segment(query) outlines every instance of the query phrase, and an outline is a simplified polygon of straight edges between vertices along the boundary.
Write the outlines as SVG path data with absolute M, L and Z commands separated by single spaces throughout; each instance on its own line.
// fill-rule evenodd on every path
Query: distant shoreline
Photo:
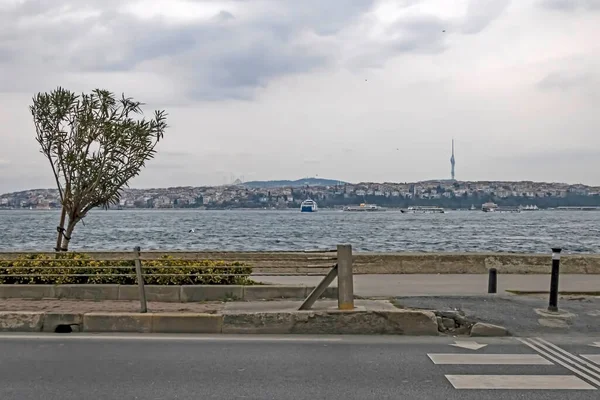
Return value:
M 175 207 L 171 208 L 113 208 L 106 210 L 101 208 L 93 209 L 93 211 L 106 211 L 110 212 L 119 211 L 128 211 L 133 212 L 146 211 L 150 212 L 173 211 L 193 211 L 200 212 L 235 211 L 248 211 L 291 212 L 301 212 L 296 208 L 194 208 Z M 534 211 L 525 211 L 519 212 L 527 214 L 538 212 L 557 212 L 576 211 L 585 212 L 600 211 L 600 207 L 596 208 L 583 206 L 573 206 L 572 208 L 564 207 L 562 209 L 552 208 L 540 208 Z M 17 212 L 21 211 L 50 212 L 60 212 L 60 208 L 43 209 L 37 208 L 27 209 L 29 208 L 0 208 L 0 211 L 12 211 Z M 457 209 L 451 208 L 444 208 L 446 212 L 482 212 L 481 208 L 472 209 L 466 208 L 461 208 Z M 322 212 L 342 212 L 342 206 L 332 208 L 321 207 L 319 210 Z M 394 213 L 400 213 L 405 207 L 390 207 L 385 210 Z M 380 212 L 361 212 L 368 214 L 380 214 Z M 511 213 L 506 211 L 501 211 L 491 214 L 506 213 Z M 351 214 L 357 214 L 354 212 L 344 212 Z M 412 212 L 407 215 L 415 215 Z M 318 215 L 318 212 L 313 213 Z

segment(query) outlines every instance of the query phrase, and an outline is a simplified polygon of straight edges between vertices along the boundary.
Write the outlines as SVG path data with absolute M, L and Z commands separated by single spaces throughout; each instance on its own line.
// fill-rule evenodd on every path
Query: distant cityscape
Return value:
M 307 197 L 317 201 L 320 208 L 336 208 L 351 204 L 367 203 L 400 208 L 415 205 L 435 205 L 447 208 L 468 208 L 492 201 L 499 205 L 514 206 L 524 206 L 535 205 L 541 208 L 565 206 L 600 206 L 600 188 L 577 184 L 573 185 L 560 183 L 483 181 L 471 182 L 444 180 L 409 183 L 351 183 L 315 178 L 309 178 L 296 181 L 236 182 L 230 185 L 207 187 L 182 187 L 143 189 L 124 189 L 119 204 L 113 208 L 131 209 L 199 208 L 208 209 L 273 208 L 278 209 L 297 208 Z M 0 209 L 55 209 L 61 207 L 57 189 L 34 189 L 0 195 Z
M 400 208 L 423 205 L 459 209 L 478 207 L 487 202 L 493 202 L 500 206 L 522 207 L 535 206 L 541 208 L 566 207 L 600 207 L 600 186 L 596 187 L 579 184 L 551 183 L 526 181 L 515 182 L 505 181 L 456 181 L 455 176 L 456 159 L 454 138 L 452 141 L 450 167 L 450 180 L 433 180 L 411 183 L 379 183 L 365 182 L 356 184 L 324 178 L 308 178 L 296 180 L 254 181 L 242 182 L 239 178 L 229 185 L 215 186 L 155 188 L 149 189 L 123 189 L 119 204 L 112 207 L 118 209 L 158 209 L 181 208 L 218 209 L 278 209 L 295 208 L 308 198 L 317 201 L 320 208 L 336 208 L 363 203 L 375 204 L 393 208 Z M 0 195 L 0 209 L 60 209 L 60 197 L 57 189 L 34 189 Z

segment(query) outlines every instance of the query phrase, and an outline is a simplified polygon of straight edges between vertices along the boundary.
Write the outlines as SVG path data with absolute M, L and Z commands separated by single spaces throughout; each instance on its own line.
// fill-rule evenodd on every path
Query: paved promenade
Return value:
M 479 295 L 487 293 L 488 275 L 484 274 L 441 274 L 437 275 L 429 274 L 422 274 L 390 275 L 379 274 L 375 275 L 355 275 L 354 280 L 355 295 L 366 297 L 415 296 L 439 295 L 443 296 L 452 295 Z M 503 294 L 505 290 L 538 291 L 548 291 L 550 286 L 550 275 L 498 275 L 498 293 Z M 560 275 L 560 291 L 595 291 L 600 292 L 600 275 L 580 274 L 582 275 Z M 320 276 L 255 276 L 255 280 L 267 283 L 280 284 L 298 284 L 315 285 L 324 278 Z M 338 285 L 335 280 L 333 286 Z

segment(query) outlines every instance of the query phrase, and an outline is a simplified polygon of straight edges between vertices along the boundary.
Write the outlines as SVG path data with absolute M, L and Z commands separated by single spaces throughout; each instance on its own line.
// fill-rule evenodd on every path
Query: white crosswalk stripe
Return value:
M 429 358 L 436 364 L 465 365 L 553 365 L 551 362 L 536 354 L 461 354 L 451 353 L 449 354 L 428 354 Z
M 541 338 L 516 338 L 522 343 L 537 353 L 531 354 L 489 354 L 431 353 L 427 355 L 434 364 L 439 365 L 524 365 L 541 366 L 561 366 L 572 372 L 574 375 L 530 375 L 524 374 L 514 375 L 446 374 L 446 378 L 455 389 L 501 389 L 534 390 L 597 390 L 600 386 L 600 354 L 582 355 L 575 355 L 548 341 Z
M 600 386 L 600 375 L 594 372 L 552 349 L 548 346 L 541 342 L 536 341 L 536 339 L 525 339 L 519 338 L 518 340 L 525 344 L 543 356 L 572 371 L 577 375 L 598 386 Z
M 594 354 L 592 355 L 581 355 L 581 357 L 583 357 L 599 365 L 600 365 L 600 354 Z
M 449 382 L 457 389 L 501 389 L 524 390 L 595 390 L 596 388 L 575 376 L 569 375 L 445 375 Z
M 593 364 L 586 361 L 571 353 L 570 353 L 563 349 L 541 338 L 537 338 L 536 340 L 540 343 L 544 344 L 549 347 L 561 353 L 564 357 L 569 358 L 575 361 L 575 363 L 583 364 L 590 369 L 594 371 L 593 375 L 600 379 L 600 368 Z

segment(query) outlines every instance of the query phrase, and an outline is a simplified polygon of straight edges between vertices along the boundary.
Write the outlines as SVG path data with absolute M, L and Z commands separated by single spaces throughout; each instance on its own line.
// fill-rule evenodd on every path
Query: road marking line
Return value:
M 567 358 L 569 357 L 573 360 L 588 367 L 590 369 L 594 370 L 593 375 L 600 379 L 600 367 L 598 367 L 592 363 L 588 363 L 588 362 L 571 353 L 570 353 L 554 344 L 545 340 L 541 338 L 536 338 L 532 340 L 537 340 L 537 341 L 546 345 L 551 348 L 564 354 L 563 357 Z
M 537 354 L 450 354 L 427 354 L 434 364 L 438 364 L 447 365 L 451 364 L 456 365 L 460 364 L 465 365 L 553 365 L 551 362 Z
M 67 334 L 57 335 L 53 334 L 41 335 L 0 335 L 0 340 L 21 340 L 25 339 L 30 340 L 103 340 L 128 341 L 128 340 L 137 341 L 214 341 L 237 342 L 341 342 L 343 338 L 285 338 L 251 337 L 215 336 L 172 336 L 132 335 L 115 336 L 113 335 L 89 335 Z
M 445 375 L 449 382 L 453 385 L 455 389 L 498 389 L 543 390 L 596 390 L 596 388 L 576 376 L 570 375 Z
M 583 357 L 599 365 L 600 365 L 600 354 L 595 354 L 593 355 L 581 355 L 581 357 Z
M 561 359 L 560 355 L 553 351 L 549 349 L 543 344 L 539 344 L 531 340 L 531 343 L 528 339 L 520 338 L 516 338 L 518 340 L 534 350 L 545 357 L 570 370 L 576 374 L 590 382 L 594 383 L 595 385 L 600 386 L 600 381 L 576 368 L 568 364 Z M 585 369 L 578 365 L 576 365 L 580 368 Z

